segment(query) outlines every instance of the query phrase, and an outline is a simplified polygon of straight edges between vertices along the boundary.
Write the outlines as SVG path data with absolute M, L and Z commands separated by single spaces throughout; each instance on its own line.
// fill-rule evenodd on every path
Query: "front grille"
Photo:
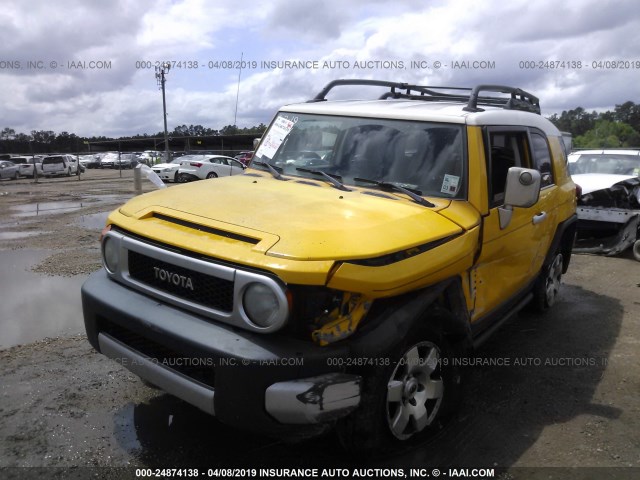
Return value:
M 232 281 L 225 280 L 208 275 L 152 258 L 134 251 L 128 251 L 129 275 L 135 280 L 159 290 L 206 307 L 230 313 L 233 309 L 233 297 L 234 285 Z
M 215 368 L 216 360 L 208 357 L 198 357 L 191 355 L 187 356 L 165 346 L 144 337 L 128 329 L 122 327 L 101 317 L 99 329 L 146 357 L 161 365 L 165 366 L 195 380 L 211 387 L 215 387 Z

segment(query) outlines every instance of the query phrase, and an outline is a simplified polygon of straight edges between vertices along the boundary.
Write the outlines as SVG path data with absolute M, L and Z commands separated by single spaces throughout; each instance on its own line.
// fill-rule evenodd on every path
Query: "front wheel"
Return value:
M 389 366 L 377 367 L 363 374 L 361 404 L 357 410 L 337 424 L 337 429 L 341 442 L 346 449 L 356 452 L 368 452 L 392 448 L 408 442 L 424 440 L 442 429 L 448 416 L 454 411 L 459 399 L 460 387 L 460 376 L 453 362 L 453 352 L 447 340 L 434 326 L 417 325 L 413 332 L 389 351 L 388 356 L 392 362 Z
M 219 176 L 214 172 L 209 172 L 206 176 L 207 179 L 216 178 Z
M 69 177 L 71 176 L 71 169 L 70 167 L 67 171 L 66 176 Z

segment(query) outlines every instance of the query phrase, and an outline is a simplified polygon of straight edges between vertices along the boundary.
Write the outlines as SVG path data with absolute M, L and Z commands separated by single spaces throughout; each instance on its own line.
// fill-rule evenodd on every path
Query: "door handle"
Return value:
M 542 212 L 538 214 L 533 216 L 532 221 L 534 225 L 538 224 L 544 221 L 547 217 L 547 213 L 546 212 Z

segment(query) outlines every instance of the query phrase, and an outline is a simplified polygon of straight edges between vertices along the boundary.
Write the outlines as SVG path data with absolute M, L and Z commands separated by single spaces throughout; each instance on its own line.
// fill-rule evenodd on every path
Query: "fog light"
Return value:
M 103 253 L 103 263 L 106 270 L 110 273 L 114 273 L 118 270 L 119 258 L 118 245 L 116 241 L 111 237 L 107 236 L 103 241 L 102 247 Z
M 271 288 L 266 285 L 259 283 L 251 283 L 245 290 L 243 298 L 243 306 L 249 320 L 258 327 L 267 328 L 275 324 L 278 318 L 279 304 L 276 294 Z

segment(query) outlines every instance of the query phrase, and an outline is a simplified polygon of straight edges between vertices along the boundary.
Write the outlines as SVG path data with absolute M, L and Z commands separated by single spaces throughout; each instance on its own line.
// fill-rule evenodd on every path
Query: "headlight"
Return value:
M 104 238 L 102 246 L 103 256 L 103 263 L 106 269 L 110 273 L 115 273 L 118 268 L 119 261 L 118 242 L 108 236 Z
M 275 292 L 269 286 L 259 283 L 252 283 L 247 286 L 243 296 L 243 307 L 250 321 L 260 328 L 267 328 L 271 326 L 278 320 L 279 306 L 279 302 Z

